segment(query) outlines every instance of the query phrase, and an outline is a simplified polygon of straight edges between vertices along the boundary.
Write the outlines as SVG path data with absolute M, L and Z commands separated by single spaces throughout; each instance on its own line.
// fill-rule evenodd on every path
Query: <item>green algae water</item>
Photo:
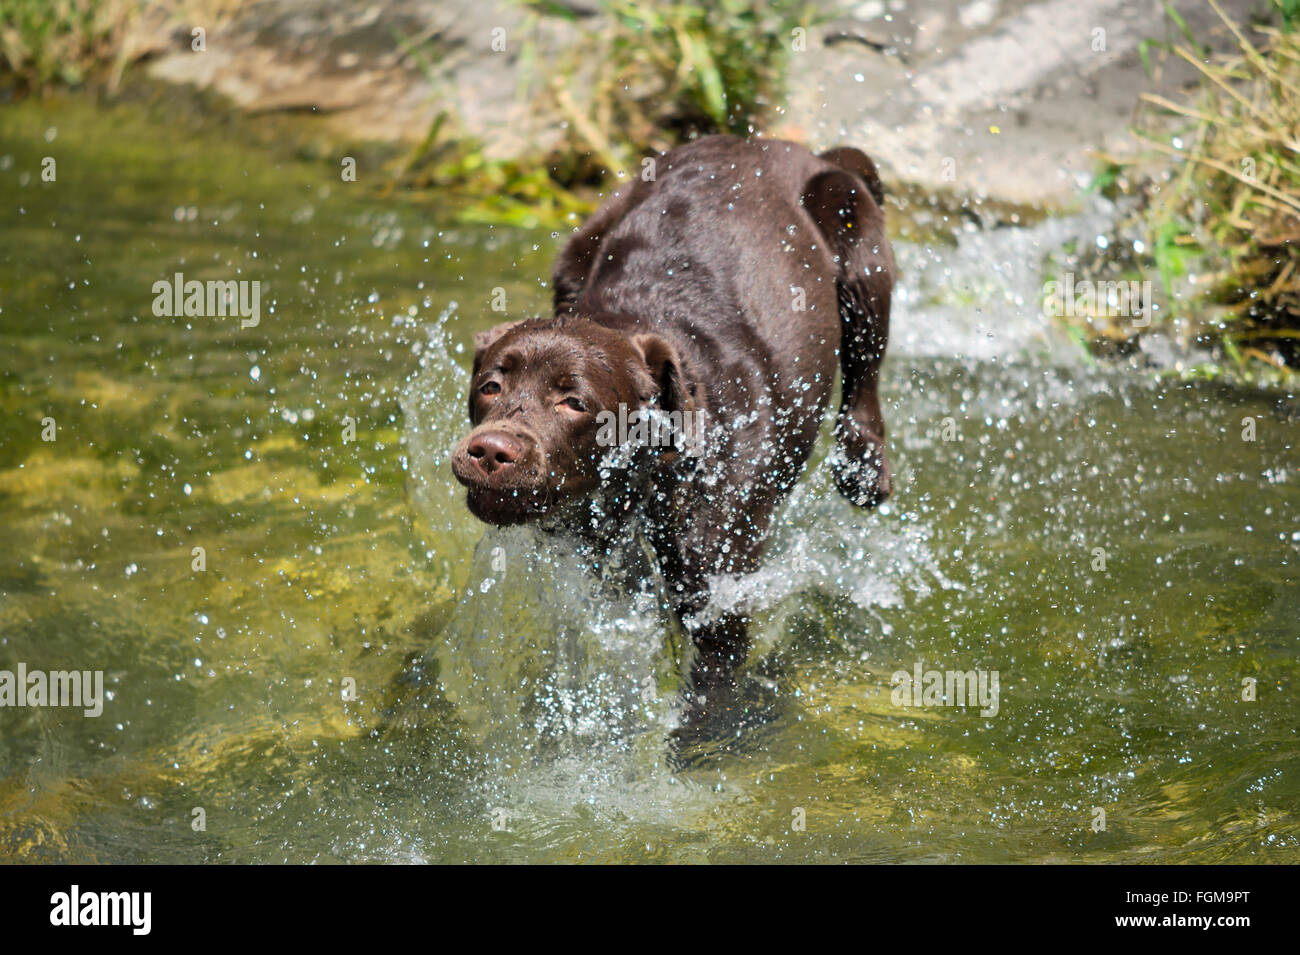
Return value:
M 463 428 L 471 333 L 503 319 L 490 305 L 503 295 L 511 318 L 545 311 L 558 234 L 455 225 L 454 210 L 387 198 L 322 163 L 297 161 L 219 127 L 180 130 L 144 109 L 51 101 L 0 108 L 0 671 L 101 671 L 103 715 L 72 707 L 0 706 L 0 862 L 801 862 L 1294 862 L 1300 841 L 1300 579 L 1300 419 L 1292 399 L 1088 366 L 1034 314 L 1035 264 L 1087 221 L 1059 221 L 898 248 L 903 272 L 883 386 L 898 486 L 889 505 L 865 515 L 837 497 L 819 456 L 784 509 L 763 572 L 719 587 L 718 601 L 748 607 L 757 621 L 753 673 L 766 719 L 729 745 L 685 763 L 670 754 L 680 642 L 660 615 L 649 568 L 631 568 L 632 587 L 591 579 L 566 543 L 531 529 L 487 530 L 466 512 L 445 458 Z M 191 280 L 260 283 L 258 319 L 157 314 L 155 284 Z M 912 705 L 898 674 L 996 672 L 997 706 Z

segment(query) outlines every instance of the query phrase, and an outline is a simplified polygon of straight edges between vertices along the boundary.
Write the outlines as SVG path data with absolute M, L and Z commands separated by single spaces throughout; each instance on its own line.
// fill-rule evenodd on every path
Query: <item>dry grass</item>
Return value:
M 1273 366 L 1298 367 L 1300 356 L 1300 34 L 1295 29 L 1296 4 L 1278 1 L 1283 27 L 1244 27 L 1228 18 L 1215 0 L 1208 0 L 1236 40 L 1237 49 L 1224 57 L 1205 57 L 1192 41 L 1171 51 L 1195 67 L 1203 78 L 1197 96 L 1180 103 L 1147 93 L 1143 99 L 1183 125 L 1174 135 L 1145 130 L 1138 133 L 1145 145 L 1179 162 L 1168 183 L 1153 188 L 1147 215 L 1148 243 L 1177 318 L 1201 341 L 1221 344 L 1228 357 L 1240 363 L 1262 361 Z M 1193 268 L 1201 272 L 1190 291 L 1182 280 Z
M 781 97 L 794 26 L 809 24 L 801 15 L 804 0 L 721 0 L 707 7 L 663 0 L 598 0 L 598 15 L 584 20 L 560 5 L 530 2 L 530 17 L 566 17 L 578 30 L 578 39 L 563 55 L 545 62 L 534 46 L 524 47 L 522 96 L 530 92 L 539 111 L 564 121 L 568 136 L 562 146 L 545 156 L 524 156 L 511 160 L 487 159 L 479 144 L 459 133 L 454 115 L 440 115 L 398 175 L 396 185 L 460 195 L 463 219 L 529 226 L 571 225 L 592 209 L 591 192 L 639 169 L 639 158 L 669 148 L 698 134 L 725 132 L 748 135 L 766 128 Z M 418 46 L 410 50 L 436 84 L 435 72 Z

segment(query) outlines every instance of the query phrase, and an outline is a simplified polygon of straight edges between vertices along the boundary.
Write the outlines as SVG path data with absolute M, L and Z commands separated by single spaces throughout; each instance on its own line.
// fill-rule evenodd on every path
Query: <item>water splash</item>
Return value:
M 1073 216 L 1047 219 L 1031 227 L 959 230 L 953 234 L 956 245 L 894 243 L 900 279 L 894 293 L 889 349 L 892 356 L 953 358 L 975 361 L 992 361 L 1026 357 L 1077 365 L 1083 363 L 1082 352 L 1070 343 L 1062 330 L 1044 318 L 1042 304 L 1047 258 L 1072 243 L 1080 248 L 1111 227 L 1117 215 L 1114 204 L 1099 196 L 1091 196 L 1084 210 Z

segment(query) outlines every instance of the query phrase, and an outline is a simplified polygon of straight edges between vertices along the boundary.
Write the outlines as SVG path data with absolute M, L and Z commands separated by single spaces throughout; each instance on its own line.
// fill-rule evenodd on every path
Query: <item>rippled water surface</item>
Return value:
M 138 111 L 30 103 L 0 110 L 0 668 L 103 670 L 109 697 L 98 720 L 71 709 L 0 708 L 0 859 L 28 861 L 1293 861 L 1300 842 L 1297 653 L 1300 630 L 1300 418 L 1286 399 L 1091 367 L 1036 316 L 1037 261 L 1105 213 L 962 236 L 956 246 L 899 245 L 903 275 L 884 387 L 898 488 L 887 508 L 863 515 L 837 496 L 818 457 L 784 510 L 763 572 L 720 589 L 719 602 L 748 606 L 758 619 L 752 685 L 767 719 L 727 749 L 682 763 L 664 739 L 675 718 L 679 647 L 633 554 L 618 581 L 593 579 L 567 543 L 529 529 L 487 532 L 465 511 L 444 457 L 462 428 L 471 332 L 494 324 L 493 289 L 504 287 L 512 316 L 545 311 L 552 235 L 455 226 L 446 215 L 333 179 L 326 165 L 292 162 L 219 133 L 182 132 Z M 262 282 L 261 322 L 154 316 L 152 284 L 174 275 Z M 891 674 L 921 668 L 998 671 L 997 715 L 956 707 L 900 708 L 891 699 Z M 42 157 L 57 157 L 57 182 L 39 180 Z

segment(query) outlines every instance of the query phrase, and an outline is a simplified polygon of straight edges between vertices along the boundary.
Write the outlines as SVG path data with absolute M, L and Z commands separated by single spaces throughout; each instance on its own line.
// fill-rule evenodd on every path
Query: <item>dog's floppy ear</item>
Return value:
M 687 411 L 693 407 L 694 401 L 685 380 L 682 363 L 674 346 L 660 335 L 649 333 L 633 335 L 630 342 L 640 354 L 652 384 L 651 391 L 640 396 L 646 400 L 658 396 L 658 406 L 665 411 Z
M 501 323 L 489 330 L 476 332 L 473 337 L 475 352 L 473 366 L 474 373 L 478 372 L 483 354 L 487 349 L 505 334 L 522 322 L 516 321 L 512 322 Z

